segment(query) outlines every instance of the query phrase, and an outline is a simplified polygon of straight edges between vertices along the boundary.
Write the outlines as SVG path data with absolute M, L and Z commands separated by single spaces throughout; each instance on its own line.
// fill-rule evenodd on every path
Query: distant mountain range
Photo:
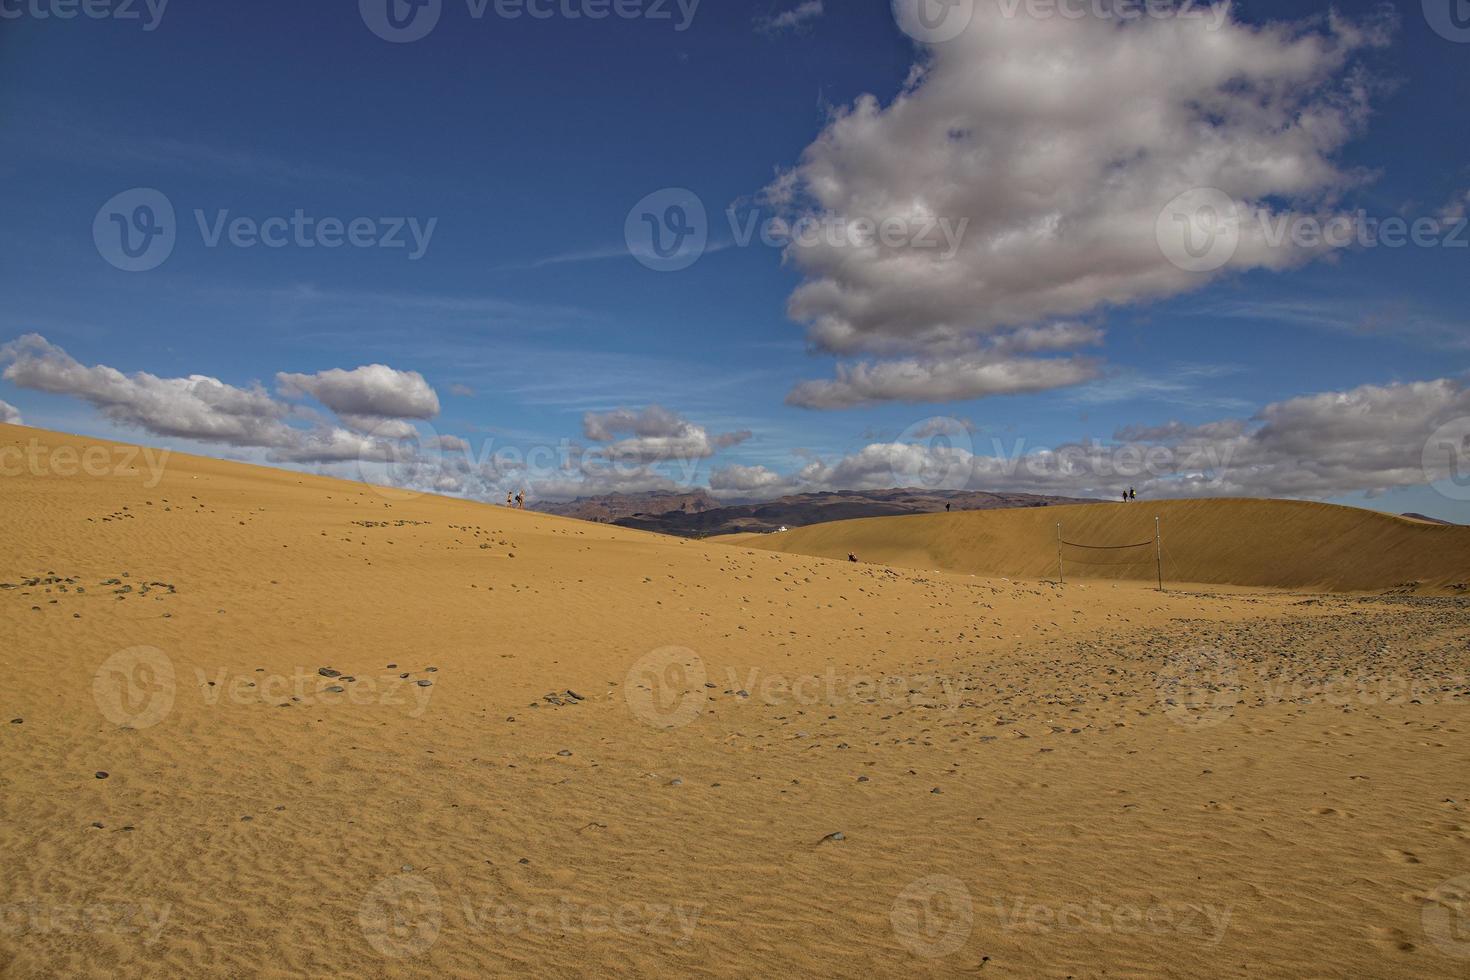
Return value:
M 900 488 L 881 490 L 859 490 L 798 494 L 757 502 L 722 502 L 703 489 L 682 493 L 662 491 L 638 494 L 612 494 L 581 498 L 565 503 L 548 503 L 538 506 L 543 512 L 686 537 L 700 537 L 741 532 L 765 532 L 848 519 L 945 511 L 947 503 L 953 511 L 1046 506 L 1055 504 L 1095 502 L 1087 499 L 1048 495 Z

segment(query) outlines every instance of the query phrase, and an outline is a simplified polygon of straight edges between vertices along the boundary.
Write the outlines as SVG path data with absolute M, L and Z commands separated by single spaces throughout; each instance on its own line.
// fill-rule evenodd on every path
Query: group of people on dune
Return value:
M 524 490 L 517 492 L 512 495 L 512 491 L 507 490 L 506 506 L 516 509 L 524 509 L 525 494 Z
M 1124 503 L 1136 499 L 1136 489 L 1131 486 L 1121 492 L 1121 498 Z

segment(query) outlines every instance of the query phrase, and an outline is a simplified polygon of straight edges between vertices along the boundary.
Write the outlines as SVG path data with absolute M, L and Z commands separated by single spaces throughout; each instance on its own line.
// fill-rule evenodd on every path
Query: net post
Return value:
M 1060 586 L 1064 584 L 1064 578 L 1062 560 L 1062 527 L 1060 522 L 1056 523 L 1057 535 L 1058 580 Z
M 1158 584 L 1158 591 L 1163 592 L 1162 581 L 1161 544 L 1161 531 L 1160 518 L 1156 515 L 1155 519 L 1156 531 L 1156 565 Z

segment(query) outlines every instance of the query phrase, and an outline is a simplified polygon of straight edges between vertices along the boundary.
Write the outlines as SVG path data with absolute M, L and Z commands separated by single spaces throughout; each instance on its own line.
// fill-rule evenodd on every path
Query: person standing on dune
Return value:
M 513 507 L 513 495 L 512 491 L 508 490 L 506 500 L 506 507 Z

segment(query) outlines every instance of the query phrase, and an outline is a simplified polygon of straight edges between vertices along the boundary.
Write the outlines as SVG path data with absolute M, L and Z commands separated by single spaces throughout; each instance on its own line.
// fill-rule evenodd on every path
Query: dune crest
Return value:
M 1058 573 L 1058 523 L 1061 527 L 1063 571 L 1068 580 L 1104 579 L 1149 582 L 1155 579 L 1155 517 L 1159 517 L 1164 582 L 1339 592 L 1409 591 L 1424 594 L 1459 594 L 1470 581 L 1470 527 L 1431 524 L 1373 511 L 1304 501 L 1213 498 L 1077 505 L 856 520 L 795 529 L 785 533 L 742 537 L 742 545 L 786 553 L 841 558 L 853 552 L 863 561 L 989 576 L 1054 580 Z

